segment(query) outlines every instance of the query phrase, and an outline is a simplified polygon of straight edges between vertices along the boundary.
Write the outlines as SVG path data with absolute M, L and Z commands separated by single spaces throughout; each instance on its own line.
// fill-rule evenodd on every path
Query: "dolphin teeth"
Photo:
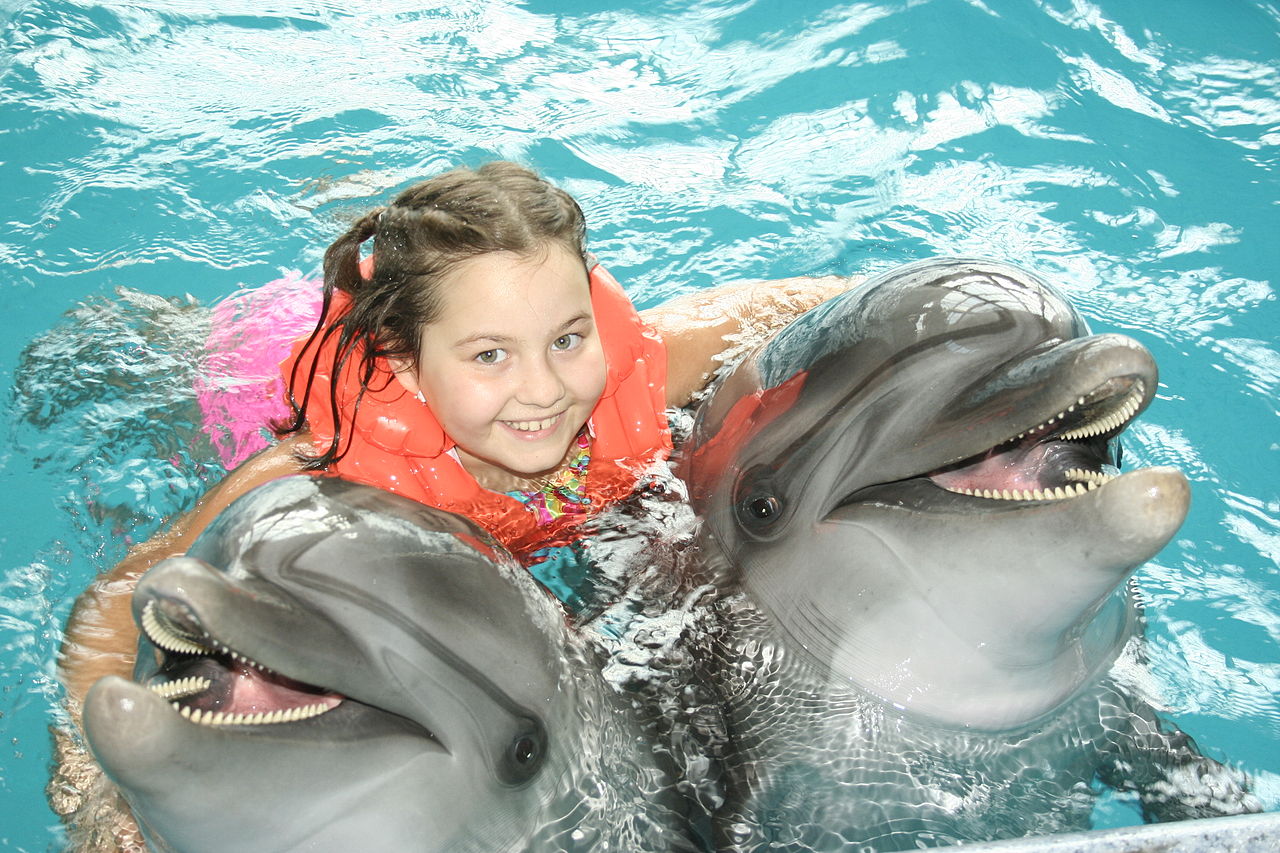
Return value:
M 1137 413 L 1141 406 L 1145 393 L 1145 385 L 1139 380 L 1117 407 L 1094 420 L 1074 429 L 1062 433 L 1059 438 L 1069 440 L 1087 438 L 1109 432 L 1131 420 Z
M 1139 380 L 1116 408 L 1080 426 L 1062 433 L 1056 437 L 1062 440 L 1070 440 L 1087 438 L 1108 432 L 1128 422 L 1137 412 L 1141 405 L 1145 392 L 1145 385 Z M 1080 396 L 1076 402 L 1039 425 L 1018 434 L 1016 441 L 1048 431 L 1051 427 L 1065 420 L 1066 416 L 1087 404 L 1086 397 Z
M 1069 499 L 1083 495 L 1093 490 L 1114 477 L 1104 474 L 1077 469 L 1067 472 L 1070 478 L 1081 481 L 1063 486 L 1049 487 L 1041 489 L 1006 489 L 998 490 L 965 488 L 948 490 L 966 496 L 994 500 L 1040 502 Z
M 1072 499 L 1097 489 L 1116 478 L 1118 474 L 1081 468 L 1071 468 L 1062 473 L 1067 482 L 1059 486 L 1049 486 L 1037 489 L 996 489 L 977 487 L 954 487 L 946 490 L 970 497 L 996 500 L 1036 502 Z M 1131 401 L 1117 411 L 1118 424 L 1131 417 L 1140 403 L 1140 396 L 1135 392 Z
M 186 719 L 195 724 L 210 726 L 238 726 L 271 725 L 301 721 L 313 718 L 332 709 L 328 703 L 320 703 L 289 709 L 280 709 L 249 714 L 203 711 L 173 702 L 170 704 Z
M 1083 469 L 1071 469 L 1065 472 L 1066 477 L 1093 488 L 1105 484 L 1116 477 L 1107 473 L 1091 471 Z
M 174 681 L 150 685 L 148 689 L 165 699 L 171 700 L 198 694 L 208 689 L 212 682 L 207 678 L 193 676 Z
M 156 601 L 150 601 L 144 608 L 141 619 L 143 630 L 151 641 L 160 648 L 170 652 L 185 654 L 211 654 L 213 650 L 189 637 L 181 635 L 167 625 L 156 610 Z
M 210 656 L 219 653 L 238 663 L 244 664 L 268 673 L 273 673 L 274 671 L 248 658 L 224 644 L 207 645 L 187 635 L 179 633 L 169 625 L 163 614 L 156 610 L 156 601 L 150 601 L 144 608 L 141 619 L 143 631 L 154 644 L 165 651 L 173 653 Z M 166 698 L 175 698 L 166 694 Z M 198 692 L 203 688 L 191 692 Z

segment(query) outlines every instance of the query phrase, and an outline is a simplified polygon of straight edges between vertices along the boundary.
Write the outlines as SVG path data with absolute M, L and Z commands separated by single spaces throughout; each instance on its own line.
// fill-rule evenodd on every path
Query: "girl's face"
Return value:
M 513 480 L 543 475 L 558 469 L 603 392 L 606 372 L 603 349 L 596 333 L 587 274 L 580 258 L 562 246 L 552 245 L 530 258 L 500 251 L 462 261 L 441 281 L 442 309 L 437 319 L 424 328 L 416 368 L 398 371 L 400 381 L 412 394 L 421 391 L 447 434 L 455 441 L 461 463 L 482 485 L 499 491 L 515 487 Z

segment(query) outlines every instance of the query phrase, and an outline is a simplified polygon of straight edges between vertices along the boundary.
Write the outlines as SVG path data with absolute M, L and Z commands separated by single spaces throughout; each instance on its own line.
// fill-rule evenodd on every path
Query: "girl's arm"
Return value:
M 225 479 L 202 497 L 193 510 L 177 519 L 169 528 L 130 550 L 127 556 L 109 572 L 95 579 L 78 598 L 69 619 L 59 657 L 59 674 L 67 690 L 68 706 L 78 726 L 83 701 L 91 685 L 106 674 L 132 677 L 138 634 L 131 612 L 132 593 L 140 576 L 154 564 L 165 558 L 185 553 L 204 528 L 235 499 L 258 485 L 285 475 L 301 473 L 303 469 L 297 458 L 297 450 L 310 449 L 310 436 L 305 434 L 292 437 L 256 455 L 229 473 Z
M 668 365 L 667 406 L 687 406 L 708 383 L 719 366 L 744 349 L 763 341 L 805 311 L 861 282 L 863 277 L 830 277 L 817 278 L 801 277 L 760 282 L 732 284 L 685 294 L 661 305 L 640 312 L 642 318 L 660 334 L 666 344 Z

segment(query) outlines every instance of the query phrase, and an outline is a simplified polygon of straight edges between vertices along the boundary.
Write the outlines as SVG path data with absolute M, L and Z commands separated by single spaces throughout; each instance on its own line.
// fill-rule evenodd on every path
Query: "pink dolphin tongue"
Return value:
M 237 662 L 229 668 L 226 694 L 217 710 L 227 713 L 244 714 L 253 714 L 278 710 L 287 710 L 321 704 L 331 708 L 343 701 L 341 694 L 321 691 L 309 685 L 289 679 L 274 673 L 267 673 L 243 663 Z
M 1027 443 L 994 449 L 977 461 L 933 473 L 929 478 L 936 484 L 951 491 L 974 490 L 1034 490 L 1057 484 L 1045 482 L 1046 462 L 1053 452 L 1056 442 L 1036 443 Z

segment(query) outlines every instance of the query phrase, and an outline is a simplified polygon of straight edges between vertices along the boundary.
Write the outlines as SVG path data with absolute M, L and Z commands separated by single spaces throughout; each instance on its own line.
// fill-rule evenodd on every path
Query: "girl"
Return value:
M 576 523 L 632 491 L 642 470 L 667 454 L 671 446 L 665 418 L 667 358 L 661 341 L 646 328 L 617 283 L 586 254 L 583 215 L 571 197 L 518 166 L 499 162 L 478 170 L 447 173 L 405 192 L 388 208 L 372 211 L 331 247 L 326 257 L 326 287 L 337 291 L 318 330 L 285 365 L 296 406 L 292 431 L 309 428 L 316 452 L 307 466 L 388 489 L 474 519 L 530 567 L 540 581 L 574 609 L 582 606 L 578 588 L 590 575 Z M 371 237 L 374 252 L 361 264 L 358 252 Z
M 487 529 L 572 608 L 586 570 L 575 533 L 578 523 L 631 492 L 645 468 L 666 457 L 672 446 L 663 409 L 687 404 L 708 381 L 730 339 L 764 326 L 777 327 L 848 285 L 844 279 L 801 279 L 717 288 L 638 315 L 616 282 L 586 253 L 583 214 L 571 196 L 514 163 L 492 163 L 473 171 L 461 168 L 427 180 L 363 217 L 324 254 L 324 303 L 318 328 L 283 365 L 295 416 L 282 441 L 234 470 L 171 528 L 141 546 L 82 594 L 69 621 L 60 664 L 73 716 L 91 683 L 107 674 L 130 675 L 137 638 L 128 600 L 139 575 L 158 560 L 184 552 L 209 522 L 236 497 L 275 477 L 311 470 L 362 481 L 468 516 Z M 361 249 L 372 239 L 371 252 L 361 261 Z

